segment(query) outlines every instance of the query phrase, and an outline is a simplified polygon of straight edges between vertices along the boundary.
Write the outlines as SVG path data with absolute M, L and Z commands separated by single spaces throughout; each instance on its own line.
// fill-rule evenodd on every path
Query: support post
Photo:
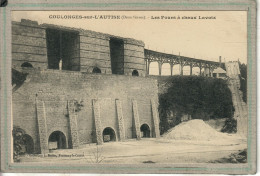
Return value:
M 213 73 L 214 69 L 212 67 L 210 71 L 211 77 L 213 77 Z
M 209 77 L 211 77 L 211 71 L 212 67 L 213 66 L 209 65 Z
M 200 70 L 200 77 L 202 74 L 202 66 L 200 62 L 199 66 Z
M 40 142 L 40 152 L 41 154 L 45 154 L 49 152 L 48 143 L 47 131 L 46 114 L 45 109 L 45 105 L 44 101 L 37 100 L 37 97 L 36 100 L 36 106 L 37 116 L 38 126 Z
M 155 138 L 161 137 L 160 136 L 159 125 L 158 110 L 154 100 L 151 99 L 152 113 L 154 128 L 154 132 Z
M 173 63 L 170 63 L 170 66 L 171 76 L 173 76 Z
M 78 130 L 77 119 L 77 115 L 75 111 L 75 108 L 74 101 L 69 101 L 68 104 L 68 112 L 69 118 L 70 130 L 71 142 L 72 146 L 70 146 L 74 149 L 80 148 L 79 147 L 79 139 Z
M 192 68 L 192 62 L 190 65 L 190 77 L 192 74 L 192 70 L 193 66 Z
M 133 112 L 134 122 L 135 132 L 137 140 L 140 140 L 141 138 L 140 126 L 139 117 L 138 109 L 137 105 L 137 101 L 135 100 L 132 101 L 133 105 Z
M 148 75 L 149 74 L 148 71 L 148 59 L 145 59 L 146 67 L 146 74 Z
M 147 63 L 147 75 L 149 75 L 150 64 L 150 60 L 148 58 Z
M 93 109 L 95 122 L 96 136 L 96 140 L 98 145 L 103 144 L 102 134 L 101 127 L 100 112 L 100 107 L 99 103 L 97 99 L 93 99 L 92 102 Z
M 162 68 L 162 62 L 160 61 L 158 62 L 159 72 L 160 77 L 161 76 Z
M 184 65 L 180 64 L 180 74 L 182 77 L 183 73 L 183 66 Z
M 122 111 L 122 108 L 121 101 L 117 99 L 116 102 L 116 109 L 118 122 L 119 132 L 119 137 L 120 141 L 126 140 L 125 139 L 125 132 L 124 123 L 124 119 Z

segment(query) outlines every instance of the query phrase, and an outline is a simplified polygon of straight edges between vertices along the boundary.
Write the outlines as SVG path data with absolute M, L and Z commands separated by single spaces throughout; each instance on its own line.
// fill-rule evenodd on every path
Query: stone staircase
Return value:
M 243 101 L 243 95 L 242 91 L 239 90 L 240 86 L 240 81 L 239 76 L 240 72 L 239 69 L 239 65 L 237 61 L 233 62 L 229 62 L 225 63 L 228 78 L 228 86 L 232 93 L 232 99 L 235 110 L 234 115 L 234 117 L 237 121 L 237 133 L 242 136 L 246 137 L 247 136 L 248 114 L 247 104 Z

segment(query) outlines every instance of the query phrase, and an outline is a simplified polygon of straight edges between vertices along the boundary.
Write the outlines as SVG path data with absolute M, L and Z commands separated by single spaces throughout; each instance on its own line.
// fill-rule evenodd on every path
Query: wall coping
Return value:
M 23 73 L 26 73 L 30 75 L 41 74 L 53 74 L 56 76 L 58 75 L 56 74 L 63 75 L 67 75 L 73 77 L 79 77 L 94 78 L 98 79 L 102 77 L 112 77 L 120 79 L 128 79 L 145 80 L 150 80 L 154 81 L 154 79 L 157 83 L 157 80 L 151 77 L 141 76 L 134 76 L 125 74 L 125 75 L 110 74 L 100 73 L 97 74 L 93 73 L 82 72 L 78 71 L 64 70 L 48 69 L 36 68 L 14 68 L 14 69 Z
M 143 41 L 134 39 L 132 38 L 126 38 L 109 34 L 105 33 L 98 32 L 90 30 L 79 28 L 67 27 L 67 26 L 51 24 L 43 23 L 44 24 L 39 24 L 37 23 L 39 22 L 26 19 L 21 19 L 21 22 L 13 21 L 12 20 L 12 24 L 21 25 L 25 26 L 36 27 L 44 29 L 49 28 L 56 29 L 60 29 L 69 31 L 74 32 L 79 32 L 79 35 L 82 36 L 87 36 L 89 37 L 102 39 L 106 40 L 110 40 L 110 38 L 116 38 L 121 39 L 123 40 L 125 44 L 130 44 L 139 46 L 144 47 L 145 45 Z

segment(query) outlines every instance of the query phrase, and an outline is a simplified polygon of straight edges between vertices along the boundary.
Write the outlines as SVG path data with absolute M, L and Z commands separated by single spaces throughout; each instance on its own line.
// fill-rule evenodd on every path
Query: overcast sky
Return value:
M 15 21 L 20 21 L 22 18 L 27 19 L 35 20 L 40 23 L 48 23 L 72 27 L 92 30 L 94 31 L 106 33 L 123 37 L 133 38 L 144 41 L 145 47 L 156 51 L 175 54 L 190 57 L 207 60 L 218 61 L 219 56 L 222 56 L 223 60 L 230 61 L 239 59 L 243 63 L 247 63 L 247 15 L 246 11 L 14 11 L 11 18 Z M 49 15 L 81 15 L 85 16 L 104 15 L 119 15 L 121 19 L 51 19 Z M 196 19 L 162 19 L 161 16 L 180 17 L 196 17 Z M 141 17 L 145 16 L 145 19 L 122 19 L 123 16 L 137 16 Z M 217 19 L 197 19 L 200 17 L 214 17 Z M 159 17 L 160 19 L 151 19 L 154 17 Z

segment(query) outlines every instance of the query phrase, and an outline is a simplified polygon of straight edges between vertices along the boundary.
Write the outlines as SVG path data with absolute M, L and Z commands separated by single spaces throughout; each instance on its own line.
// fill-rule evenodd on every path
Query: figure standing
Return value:
M 60 59 L 59 64 L 59 70 L 62 70 L 62 59 Z

